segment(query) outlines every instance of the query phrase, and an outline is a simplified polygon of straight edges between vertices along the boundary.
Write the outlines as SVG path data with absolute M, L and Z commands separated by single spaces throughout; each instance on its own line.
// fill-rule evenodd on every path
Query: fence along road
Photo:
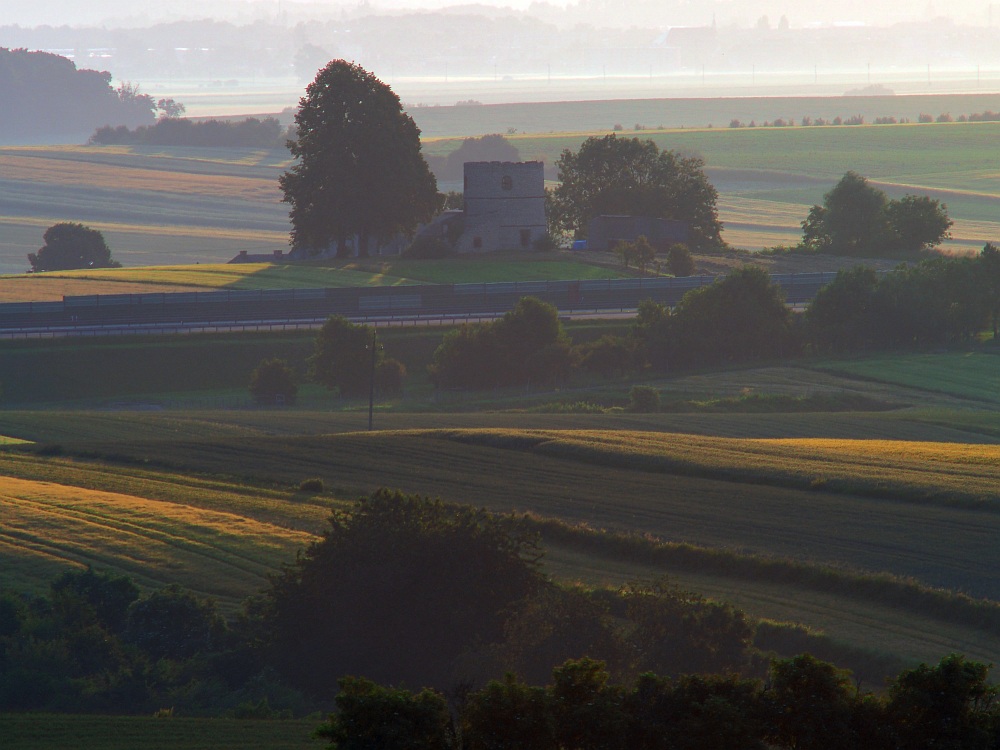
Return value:
M 0 338 L 10 338 L 211 332 L 238 330 L 290 330 L 316 327 L 333 314 L 356 321 L 390 325 L 446 324 L 494 318 L 513 308 L 521 297 L 533 296 L 554 305 L 564 317 L 603 317 L 631 313 L 647 298 L 672 307 L 690 290 L 714 283 L 716 276 L 679 277 L 565 281 L 541 281 L 383 287 L 270 290 L 224 290 L 197 292 L 72 296 L 56 302 L 0 303 Z M 834 279 L 836 272 L 774 275 L 770 278 L 782 287 L 789 305 L 807 304 L 820 288 Z

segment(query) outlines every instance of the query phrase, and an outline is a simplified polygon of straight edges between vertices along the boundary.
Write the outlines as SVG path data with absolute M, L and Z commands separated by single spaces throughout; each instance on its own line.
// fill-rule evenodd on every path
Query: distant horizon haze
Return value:
M 432 11 L 451 8 L 483 13 L 488 8 L 508 9 L 550 19 L 563 11 L 572 16 L 619 27 L 635 25 L 664 27 L 689 24 L 694 17 L 702 24 L 753 25 L 766 17 L 770 24 L 777 24 L 783 15 L 792 27 L 806 27 L 813 24 L 856 23 L 883 25 L 914 22 L 935 17 L 950 18 L 963 24 L 1000 25 L 1000 4 L 981 0 L 952 0 L 948 3 L 905 0 L 838 0 L 806 5 L 788 0 L 714 0 L 694 7 L 682 0 L 480 0 L 471 3 L 452 0 L 363 0 L 352 2 L 333 0 L 177 0 L 157 6 L 137 6 L 130 0 L 94 0 L 86 4 L 71 0 L 41 0 L 32 4 L 17 0 L 0 0 L 0 26 L 120 26 L 141 27 L 163 22 L 210 18 L 240 23 L 267 21 L 297 23 L 313 18 L 399 12 Z

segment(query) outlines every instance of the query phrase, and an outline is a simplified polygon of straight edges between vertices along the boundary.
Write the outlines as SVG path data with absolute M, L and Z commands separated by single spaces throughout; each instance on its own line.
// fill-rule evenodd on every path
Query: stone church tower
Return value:
M 464 166 L 464 230 L 456 248 L 460 252 L 483 252 L 499 250 L 531 249 L 536 241 L 547 234 L 543 162 L 496 162 L 467 162 Z

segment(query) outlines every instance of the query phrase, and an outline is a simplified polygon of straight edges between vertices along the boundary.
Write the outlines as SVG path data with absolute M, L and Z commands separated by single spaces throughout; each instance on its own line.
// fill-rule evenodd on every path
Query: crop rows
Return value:
M 268 575 L 311 539 L 309 535 L 258 522 L 241 515 L 200 509 L 133 496 L 5 477 L 0 482 L 0 505 L 5 521 L 0 537 L 8 559 L 41 557 L 79 564 L 84 561 L 122 570 L 148 586 L 176 582 L 200 593 L 234 601 L 263 586 Z M 14 561 L 6 575 L 18 566 Z

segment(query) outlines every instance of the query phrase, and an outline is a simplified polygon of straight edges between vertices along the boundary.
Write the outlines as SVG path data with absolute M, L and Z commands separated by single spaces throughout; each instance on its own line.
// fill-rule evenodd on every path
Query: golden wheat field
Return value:
M 0 513 L 5 521 L 0 529 L 0 554 L 7 560 L 2 578 L 8 583 L 26 569 L 89 564 L 113 567 L 130 575 L 142 584 L 158 586 L 173 582 L 224 600 L 238 598 L 265 584 L 267 576 L 314 537 L 306 533 L 255 520 L 243 515 L 125 494 L 7 476 L 0 478 Z

